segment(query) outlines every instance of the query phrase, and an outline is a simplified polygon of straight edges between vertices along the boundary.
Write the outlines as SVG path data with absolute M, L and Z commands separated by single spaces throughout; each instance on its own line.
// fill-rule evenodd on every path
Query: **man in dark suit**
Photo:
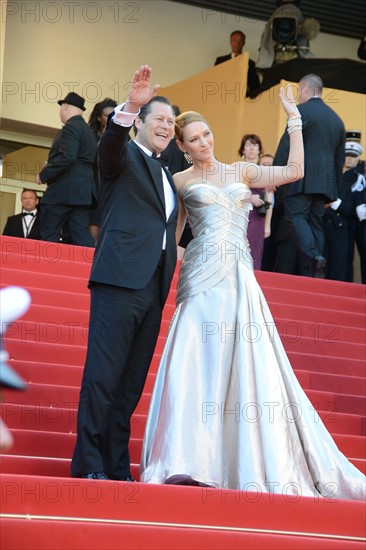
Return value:
M 215 62 L 215 66 L 222 63 L 227 61 L 242 54 L 242 51 L 246 41 L 246 36 L 242 31 L 238 30 L 232 32 L 230 36 L 231 53 L 226 55 L 217 57 Z M 246 97 L 250 96 L 254 91 L 258 89 L 260 85 L 260 81 L 257 73 L 255 63 L 253 60 L 249 59 L 248 63 L 247 84 Z
M 338 189 L 342 176 L 345 154 L 345 130 L 343 122 L 339 117 L 321 98 L 323 86 L 321 78 L 316 75 L 310 74 L 303 77 L 299 83 L 299 109 L 302 118 L 305 159 L 305 173 L 304 178 L 286 186 L 284 201 L 286 219 L 293 231 L 299 253 L 299 275 L 324 278 L 325 274 L 324 241 L 324 228 L 323 223 L 324 205 L 335 200 L 338 195 Z M 286 131 L 282 137 L 275 156 L 274 165 L 286 164 L 289 148 L 288 134 Z
M 3 235 L 32 239 L 40 239 L 40 219 L 39 212 L 37 208 L 39 201 L 37 194 L 34 190 L 28 189 L 24 189 L 21 195 L 22 213 L 8 217 L 6 224 L 3 231 Z
M 36 182 L 40 184 L 47 183 L 48 187 L 42 199 L 41 228 L 41 240 L 53 242 L 60 242 L 62 229 L 67 222 L 73 244 L 77 245 L 95 247 L 94 241 L 88 229 L 90 207 L 96 196 L 94 173 L 94 164 L 96 156 L 96 141 L 92 131 L 81 116 L 85 110 L 83 98 L 74 92 L 70 92 L 66 97 L 58 102 L 60 106 L 60 118 L 64 126 L 54 139 L 47 162 L 37 177 Z
M 176 263 L 176 246 L 175 233 L 178 208 L 178 196 L 171 176 L 154 156 L 160 154 L 168 145 L 174 134 L 174 114 L 170 103 L 165 97 L 155 96 L 157 86 L 150 88 L 151 68 L 143 65 L 134 75 L 127 103 L 116 108 L 99 143 L 100 200 L 102 215 L 99 237 L 90 276 L 91 301 L 90 324 L 87 355 L 81 390 L 78 417 L 78 433 L 71 471 L 72 477 L 86 477 L 90 479 L 111 479 L 132 481 L 128 446 L 130 434 L 130 419 L 141 396 L 160 329 L 162 309 L 166 300 Z M 138 131 L 134 140 L 128 140 L 130 129 L 134 122 Z

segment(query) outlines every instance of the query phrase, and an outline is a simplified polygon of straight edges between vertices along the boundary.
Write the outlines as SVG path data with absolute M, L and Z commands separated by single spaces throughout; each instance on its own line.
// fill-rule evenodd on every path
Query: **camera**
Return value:
M 257 212 L 259 216 L 264 217 L 266 214 L 267 210 L 271 207 L 271 203 L 267 201 L 264 201 L 264 204 L 261 206 L 257 208 Z

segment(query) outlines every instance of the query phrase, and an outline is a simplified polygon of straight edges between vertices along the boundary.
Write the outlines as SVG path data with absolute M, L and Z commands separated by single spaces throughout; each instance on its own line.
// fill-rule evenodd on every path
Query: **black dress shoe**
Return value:
M 136 482 L 136 480 L 130 475 L 120 478 L 120 481 L 132 482 Z
M 81 476 L 83 478 L 93 480 L 109 480 L 110 478 L 103 472 L 94 472 Z
M 313 277 L 316 278 L 325 278 L 325 276 L 326 258 L 320 255 L 318 255 L 313 258 L 311 267 L 312 269 Z

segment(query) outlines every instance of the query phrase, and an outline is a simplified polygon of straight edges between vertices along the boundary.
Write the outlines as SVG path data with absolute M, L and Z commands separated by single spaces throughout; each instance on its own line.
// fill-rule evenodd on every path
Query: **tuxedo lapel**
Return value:
M 162 208 L 165 213 L 165 206 L 164 189 L 161 170 L 161 164 L 154 159 L 153 159 L 148 155 L 139 147 L 132 141 L 131 145 L 143 159 L 148 169 L 151 176 L 152 183 L 156 191 L 160 201 Z

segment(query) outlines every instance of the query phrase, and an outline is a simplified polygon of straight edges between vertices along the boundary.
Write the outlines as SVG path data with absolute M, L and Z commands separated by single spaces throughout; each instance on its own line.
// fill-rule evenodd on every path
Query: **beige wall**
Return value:
M 6 25 L 3 94 L 3 114 L 4 118 L 58 128 L 60 124 L 56 102 L 72 88 L 87 98 L 87 118 L 94 103 L 108 95 L 122 102 L 126 95 L 129 79 L 138 66 L 146 63 L 152 65 L 154 81 L 166 87 L 204 71 L 212 66 L 217 56 L 229 53 L 229 33 L 238 28 L 244 30 L 247 36 L 246 48 L 252 59 L 256 60 L 261 36 L 265 22 L 243 18 L 163 0 L 127 1 L 106 0 L 95 2 L 80 0 L 76 2 L 21 1 L 7 3 L 2 0 L 2 20 Z M 358 40 L 320 34 L 311 44 L 312 49 L 317 57 L 344 58 L 357 59 Z
M 5 156 L 3 166 L 3 177 L 2 182 L 6 184 L 10 180 L 21 180 L 25 187 L 28 182 L 34 183 L 36 175 L 38 174 L 47 160 L 49 151 L 49 149 L 30 146 L 26 146 L 21 149 L 8 154 Z

